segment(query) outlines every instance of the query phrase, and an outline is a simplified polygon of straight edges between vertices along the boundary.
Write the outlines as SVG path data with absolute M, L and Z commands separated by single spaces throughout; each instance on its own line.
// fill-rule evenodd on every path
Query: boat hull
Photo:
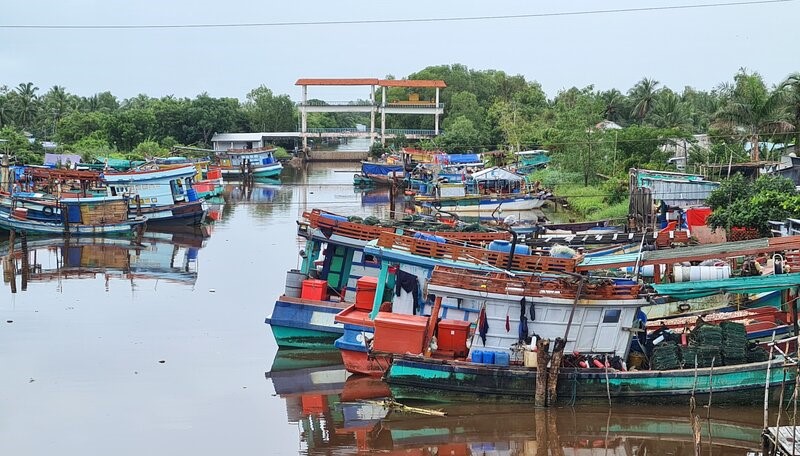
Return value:
M 51 223 L 18 219 L 6 213 L 0 213 L 0 229 L 4 229 L 10 231 L 22 232 L 33 235 L 62 235 L 67 234 L 75 236 L 87 235 L 85 236 L 115 234 L 125 234 L 132 233 L 136 227 L 144 224 L 148 220 L 143 217 L 138 220 L 132 220 L 120 223 L 100 225 L 90 225 L 70 224 L 66 227 L 61 223 Z
M 283 167 L 281 163 L 277 162 L 272 164 L 254 166 L 251 175 L 255 178 L 265 178 L 276 177 L 281 174 Z M 238 167 L 232 167 L 228 168 L 221 168 L 223 178 L 241 178 L 245 176 Z
M 141 213 L 148 218 L 148 226 L 190 226 L 199 225 L 203 223 L 207 214 L 207 206 L 203 200 L 198 200 L 167 206 L 159 206 L 142 208 Z M 138 209 L 132 209 L 131 212 L 138 213 Z
M 345 325 L 345 331 L 343 335 L 334 342 L 334 346 L 340 350 L 343 362 L 347 371 L 356 374 L 366 375 L 372 377 L 381 377 L 389 367 L 391 359 L 388 355 L 379 355 L 369 354 L 364 341 L 366 339 L 373 338 L 373 331 L 371 328 L 360 333 L 357 329 L 348 327 L 350 325 Z
M 546 203 L 545 199 L 529 197 L 507 198 L 475 197 L 477 198 L 466 198 L 455 200 L 443 200 L 423 204 L 441 211 L 465 214 L 476 213 L 491 213 L 500 209 L 504 211 L 528 211 L 540 208 Z
M 601 369 L 564 369 L 559 373 L 557 392 L 558 398 L 566 400 L 595 401 L 620 400 L 664 403 L 672 400 L 685 403 L 694 391 L 695 397 L 712 394 L 715 402 L 730 400 L 739 403 L 762 400 L 769 362 L 763 362 L 721 367 L 677 370 L 663 371 L 634 371 L 624 372 Z M 536 368 L 507 367 L 461 362 L 448 362 L 418 358 L 404 357 L 395 359 L 386 377 L 395 398 L 431 400 L 470 398 L 533 400 L 536 386 Z M 773 360 L 769 376 L 770 387 L 779 387 L 785 378 L 787 389 L 794 384 L 796 373 L 794 368 L 782 368 L 783 360 Z
M 322 301 L 313 301 L 283 296 L 276 301 L 272 315 L 264 321 L 270 326 L 276 341 L 279 347 L 312 348 L 332 348 L 335 340 L 343 334 L 343 325 L 335 322 L 334 317 L 344 308 L 336 303 L 330 303 Z

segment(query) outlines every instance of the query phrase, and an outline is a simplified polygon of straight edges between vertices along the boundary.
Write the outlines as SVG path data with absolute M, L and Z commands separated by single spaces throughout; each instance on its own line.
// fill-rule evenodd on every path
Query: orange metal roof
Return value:
M 301 78 L 296 81 L 295 85 L 306 86 L 355 86 L 378 85 L 379 81 L 377 78 Z
M 406 87 L 429 88 L 446 88 L 446 83 L 442 80 L 380 80 L 378 85 L 385 87 Z

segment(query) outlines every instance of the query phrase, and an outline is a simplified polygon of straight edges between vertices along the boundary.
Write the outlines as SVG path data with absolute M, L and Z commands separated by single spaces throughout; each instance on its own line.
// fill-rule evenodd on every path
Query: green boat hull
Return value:
M 585 402 L 615 400 L 664 403 L 669 402 L 685 403 L 694 392 L 697 399 L 713 395 L 714 402 L 756 403 L 762 401 L 767 373 L 767 362 L 720 367 L 696 369 L 691 369 L 664 371 L 619 372 L 611 370 L 566 368 L 559 373 L 557 392 L 559 399 L 566 402 L 579 401 Z M 395 360 L 386 377 L 393 394 L 399 399 L 450 401 L 490 399 L 533 400 L 536 386 L 536 368 L 510 367 L 401 358 Z M 786 391 L 791 391 L 796 375 L 796 367 L 782 368 L 783 361 L 773 361 L 769 374 L 771 388 L 778 389 L 785 380 Z
M 310 349 L 331 349 L 335 340 L 342 335 L 339 333 L 334 333 L 318 331 L 310 329 L 270 325 L 274 337 L 279 347 L 288 347 Z

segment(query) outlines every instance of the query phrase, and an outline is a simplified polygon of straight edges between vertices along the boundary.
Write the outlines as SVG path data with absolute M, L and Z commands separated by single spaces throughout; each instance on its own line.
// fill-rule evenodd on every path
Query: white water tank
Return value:
M 675 265 L 673 269 L 674 278 L 675 282 L 683 282 L 709 280 L 725 279 L 730 277 L 731 273 L 730 265 L 724 264 L 726 265 L 714 266 L 691 266 Z

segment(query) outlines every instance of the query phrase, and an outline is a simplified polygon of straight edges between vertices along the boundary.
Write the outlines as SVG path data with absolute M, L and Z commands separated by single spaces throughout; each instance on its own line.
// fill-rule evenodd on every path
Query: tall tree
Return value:
M 740 69 L 735 78 L 729 101 L 717 114 L 717 119 L 728 123 L 744 132 L 745 136 L 751 143 L 751 159 L 755 161 L 760 160 L 760 141 L 762 137 L 791 130 L 792 126 L 788 121 L 788 116 L 783 103 L 783 92 L 779 90 L 770 91 L 766 86 L 761 75 L 756 72 L 750 74 L 744 69 Z
M 800 148 L 800 72 L 797 72 L 790 75 L 780 86 L 785 93 L 785 99 L 789 112 L 789 116 L 793 125 L 795 140 L 794 138 L 795 149 Z
M 291 131 L 297 127 L 296 123 L 297 115 L 296 108 L 288 95 L 283 95 L 275 96 L 270 89 L 263 85 L 250 91 L 247 95 L 247 102 L 243 105 L 248 118 L 251 130 L 255 131 L 268 132 Z
M 689 105 L 681 100 L 681 98 L 669 89 L 662 89 L 659 94 L 653 107 L 651 114 L 651 123 L 655 126 L 661 128 L 676 128 L 686 130 L 691 130 L 692 126 L 691 114 Z
M 603 117 L 607 120 L 614 122 L 618 124 L 623 124 L 624 120 L 624 114 L 626 98 L 618 89 L 612 89 L 600 93 L 600 98 L 602 101 L 604 106 L 603 111 Z
M 14 96 L 16 115 L 18 125 L 23 129 L 30 128 L 37 113 L 37 103 L 38 99 L 36 92 L 40 89 L 31 82 L 21 83 L 15 88 Z
M 49 124 L 52 120 L 52 127 L 51 134 L 56 135 L 57 125 L 60 120 L 68 111 L 72 109 L 70 97 L 63 86 L 55 85 L 47 92 L 42 96 L 42 103 L 44 110 L 43 117 L 47 118 L 45 124 Z M 50 129 L 45 128 L 46 131 Z
M 634 86 L 629 92 L 629 96 L 634 104 L 632 115 L 639 123 L 643 122 L 645 118 L 653 108 L 658 90 L 659 81 L 645 77 Z

